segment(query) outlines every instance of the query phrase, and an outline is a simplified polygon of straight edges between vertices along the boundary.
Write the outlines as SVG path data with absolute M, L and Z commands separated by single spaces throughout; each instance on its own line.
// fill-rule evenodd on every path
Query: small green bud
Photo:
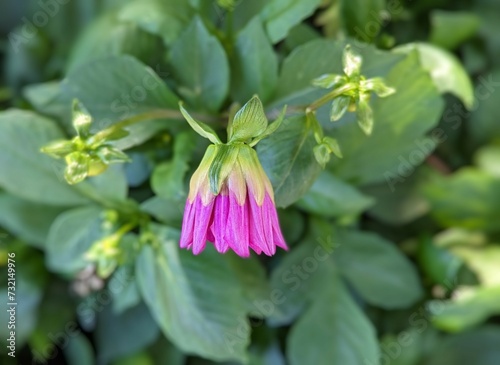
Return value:
M 96 152 L 97 156 L 106 164 L 118 163 L 131 162 L 131 159 L 125 153 L 118 149 L 114 147 L 107 145 L 103 145 L 98 148 Z
M 49 155 L 55 158 L 60 158 L 64 157 L 72 152 L 76 150 L 74 145 L 72 141 L 64 140 L 59 140 L 50 143 L 45 146 L 41 148 L 41 152 Z
M 87 177 L 89 169 L 90 158 L 87 153 L 79 152 L 72 152 L 65 157 L 66 165 L 67 165 L 64 174 L 66 180 L 70 185 L 76 184 L 82 181 Z
M 81 138 L 85 138 L 89 137 L 90 133 L 90 129 L 92 121 L 92 119 L 88 112 L 85 108 L 76 98 L 73 102 L 72 111 L 72 116 L 73 126 L 78 134 Z
M 233 11 L 236 5 L 235 1 L 233 0 L 217 0 L 217 4 L 222 8 L 229 11 Z
M 101 174 L 108 169 L 108 165 L 102 161 L 99 157 L 93 156 L 90 159 L 88 172 L 88 176 L 97 176 Z
M 350 45 L 347 45 L 344 50 L 343 57 L 343 65 L 345 74 L 350 78 L 355 77 L 360 75 L 361 68 L 362 62 L 362 58 L 360 55 L 353 51 Z
M 255 137 L 259 136 L 265 132 L 268 124 L 268 121 L 261 101 L 257 96 L 253 96 L 235 115 L 233 120 L 230 123 L 228 127 L 228 137 L 229 143 L 236 142 L 244 142 Z
M 313 150 L 316 161 L 319 163 L 322 168 L 325 168 L 326 164 L 329 162 L 330 158 L 330 153 L 331 153 L 327 145 L 323 144 L 320 144 L 315 146 Z
M 332 103 L 330 114 L 330 120 L 333 121 L 338 121 L 344 115 L 348 108 L 351 103 L 351 97 L 342 95 L 334 99 Z

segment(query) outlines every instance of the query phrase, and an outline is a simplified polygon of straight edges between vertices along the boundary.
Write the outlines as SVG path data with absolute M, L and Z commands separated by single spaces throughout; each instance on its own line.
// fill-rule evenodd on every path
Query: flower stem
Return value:
M 328 93 L 324 95 L 320 98 L 315 101 L 306 108 L 306 114 L 308 114 L 316 110 L 320 107 L 345 93 L 352 91 L 356 89 L 356 86 L 350 83 L 339 88 L 335 89 Z

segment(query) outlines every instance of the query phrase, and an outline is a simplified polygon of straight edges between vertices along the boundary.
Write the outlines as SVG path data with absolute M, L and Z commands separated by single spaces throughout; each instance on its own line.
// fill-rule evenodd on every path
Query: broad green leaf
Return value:
M 130 56 L 113 56 L 93 62 L 69 72 L 67 76 L 63 81 L 61 87 L 68 99 L 77 99 L 83 103 L 89 111 L 94 120 L 91 132 L 95 132 L 107 128 L 119 121 L 140 114 L 160 109 L 178 109 L 178 99 L 159 76 L 164 76 L 164 71 L 159 68 L 155 71 Z M 126 128 L 134 137 L 134 126 Z M 140 127 L 145 123 L 140 123 Z
M 224 257 L 213 250 L 206 250 L 201 256 L 194 256 L 190 251 L 178 249 L 179 232 L 175 230 L 160 226 L 153 226 L 159 244 L 156 248 L 145 246 L 137 262 L 137 275 L 139 286 L 145 301 L 164 333 L 182 351 L 195 354 L 218 361 L 231 360 L 246 361 L 246 350 L 249 341 L 250 330 L 246 318 L 246 305 L 239 282 L 234 276 Z
M 475 101 L 474 88 L 470 77 L 458 59 L 452 54 L 444 50 L 432 45 L 424 43 L 411 43 L 396 48 L 395 52 L 409 53 L 414 50 L 418 51 L 422 67 L 429 72 L 437 89 L 442 93 L 451 93 L 460 99 L 468 109 L 472 109 Z
M 497 116 L 500 112 L 500 68 L 496 68 L 490 73 L 479 77 L 479 82 L 476 89 L 479 91 L 481 100 L 478 100 L 476 107 L 473 111 L 467 123 L 467 131 L 470 132 L 470 142 L 473 147 L 477 147 L 487 143 L 499 141 L 500 137 L 500 125 Z
M 292 328 L 287 339 L 287 357 L 291 365 L 313 364 L 318 365 L 345 364 L 354 365 L 379 364 L 377 340 L 375 329 L 351 297 L 341 280 L 337 277 L 335 273 L 331 273 L 323 290 L 318 292 L 314 301 L 308 309 Z
M 186 203 L 185 199 L 175 200 L 162 198 L 158 196 L 155 196 L 143 202 L 140 206 L 141 210 L 151 215 L 159 221 L 166 224 L 171 227 L 176 227 L 180 228 L 182 223 L 184 208 Z
M 316 144 L 313 133 L 309 127 L 305 117 L 291 117 L 284 120 L 279 129 L 269 137 L 260 142 L 257 147 L 259 158 L 274 188 L 276 203 L 278 207 L 286 207 L 293 203 L 306 193 L 322 169 L 316 161 L 313 153 L 313 149 Z
M 229 90 L 229 64 L 224 49 L 216 37 L 210 34 L 200 19 L 196 17 L 182 34 L 172 45 L 170 51 L 170 64 L 173 77 L 177 82 L 179 92 L 189 105 L 197 109 L 215 112 L 219 109 L 226 98 Z
M 137 306 L 130 309 L 118 315 L 114 314 L 109 305 L 103 311 L 98 314 L 95 334 L 95 338 L 97 350 L 97 357 L 101 363 L 108 363 L 113 360 L 130 355 L 153 343 L 158 337 L 160 333 L 159 329 L 146 306 L 142 303 Z
M 51 117 L 57 118 L 64 130 L 70 133 L 74 133 L 74 130 L 71 124 L 71 105 L 61 92 L 60 81 L 53 81 L 45 83 L 28 85 L 23 90 L 23 95 L 31 104 L 36 111 L 44 115 L 47 115 Z
M 425 215 L 430 210 L 430 206 L 422 191 L 422 187 L 434 176 L 434 171 L 428 170 L 421 167 L 406 179 L 398 180 L 398 179 L 365 186 L 361 189 L 362 193 L 374 199 L 376 203 L 367 210 L 369 215 L 389 225 L 403 225 L 413 221 Z
M 112 305 L 114 314 L 121 314 L 127 310 L 137 306 L 140 302 L 141 298 L 135 278 L 135 269 L 133 265 L 120 265 L 113 273 L 108 282 L 107 287 L 110 290 L 113 297 Z
M 339 230 L 334 233 L 334 241 L 341 245 L 336 249 L 334 257 L 340 272 L 349 281 L 365 300 L 372 304 L 386 309 L 403 308 L 408 307 L 420 299 L 423 293 L 417 271 L 410 261 L 390 242 L 375 234 L 357 231 Z
M 71 337 L 67 345 L 63 350 L 64 351 L 65 357 L 69 364 L 74 365 L 95 365 L 95 358 L 94 351 L 90 342 L 84 334 L 81 333 Z
M 276 43 L 285 38 L 291 28 L 292 28 L 310 15 L 319 7 L 321 0 L 271 0 L 266 5 L 261 14 L 261 16 L 266 26 L 266 30 L 273 44 Z
M 432 351 L 421 364 L 426 365 L 497 365 L 500 357 L 500 348 L 498 345 L 500 342 L 500 329 L 496 326 L 485 326 L 472 331 L 468 331 L 454 336 L 450 336 Z
M 345 31 L 351 36 L 368 43 L 372 42 L 379 33 L 383 23 L 379 15 L 386 7 L 386 0 L 340 0 L 340 20 Z
M 191 158 L 192 153 L 195 146 L 195 140 L 193 134 L 188 132 L 178 133 L 174 142 L 173 158 L 169 161 L 161 164 L 156 167 L 151 177 L 151 183 L 153 191 L 159 196 L 168 200 L 181 200 L 187 196 L 184 182 L 186 174 L 189 168 L 188 164 Z
M 55 219 L 63 210 L 62 208 L 33 203 L 5 193 L 0 193 L 0 225 L 28 243 L 38 248 L 43 249 L 47 238 L 50 226 Z
M 168 45 L 175 41 L 188 24 L 191 19 L 194 12 L 188 1 L 184 1 L 180 2 L 176 0 L 137 0 L 131 1 L 122 8 L 118 14 L 119 19 L 136 23 L 141 28 L 148 32 L 159 35 L 164 41 Z
M 93 206 L 87 206 L 66 211 L 57 217 L 50 229 L 46 247 L 46 265 L 52 271 L 60 273 L 73 273 L 85 268 L 88 264 L 83 255 L 101 235 L 100 218 L 101 209 Z
M 424 237 L 419 240 L 417 251 L 417 260 L 422 271 L 435 283 L 444 287 L 448 290 L 453 290 L 460 270 L 462 268 L 463 260 L 462 260 L 447 249 L 436 244 L 435 241 L 428 237 Z
M 0 172 L 0 186 L 12 194 L 33 202 L 50 205 L 69 206 L 86 203 L 88 200 L 67 184 L 62 178 L 58 161 L 41 153 L 39 148 L 57 139 L 63 139 L 64 135 L 54 122 L 31 112 L 16 110 L 10 110 L 0 114 Z
M 500 314 L 500 286 L 495 287 L 479 288 L 465 293 L 460 297 L 452 301 L 442 302 L 431 302 L 429 305 L 430 308 L 435 308 L 435 312 L 432 318 L 433 323 L 440 329 L 451 332 L 461 332 L 483 322 L 490 317 L 496 315 Z
M 323 171 L 303 198 L 298 202 L 298 206 L 310 213 L 320 215 L 326 217 L 330 217 L 358 215 L 371 206 L 374 201 L 361 193 L 355 188 L 348 184 L 338 179 L 331 173 L 327 171 Z
M 121 21 L 117 16 L 116 11 L 104 14 L 93 21 L 77 39 L 72 49 L 66 69 L 71 71 L 94 60 L 114 55 L 128 54 L 148 63 L 153 62 L 161 52 L 162 48 L 162 43 L 160 38 L 139 28 L 136 23 L 129 21 Z
M 275 89 L 278 77 L 278 60 L 275 52 L 264 30 L 260 19 L 254 18 L 238 35 L 236 41 L 232 64 L 231 87 L 233 99 L 241 103 L 243 103 L 250 99 L 255 93 L 265 102 L 271 97 Z
M 451 176 L 441 178 L 430 183 L 425 188 L 425 193 L 430 202 L 432 208 L 431 213 L 440 224 L 446 227 L 458 226 L 463 228 L 483 230 L 490 232 L 499 231 L 500 227 L 498 224 L 500 217 L 500 180 L 483 171 L 470 168 L 463 168 Z
M 449 50 L 453 50 L 464 42 L 473 37 L 479 29 L 480 23 L 480 18 L 475 14 L 471 12 L 434 10 L 431 14 L 431 27 L 430 42 L 438 46 Z

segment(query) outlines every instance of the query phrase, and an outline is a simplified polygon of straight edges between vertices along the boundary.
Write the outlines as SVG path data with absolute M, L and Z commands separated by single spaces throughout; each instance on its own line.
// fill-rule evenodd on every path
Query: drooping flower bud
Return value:
M 264 253 L 269 256 L 275 254 L 277 246 L 287 250 L 287 246 L 281 232 L 274 200 L 273 188 L 259 161 L 255 150 L 251 147 L 264 136 L 277 129 L 282 118 L 269 126 L 259 99 L 254 97 L 235 115 L 235 122 L 228 127 L 230 142 L 225 144 L 212 135 L 213 131 L 206 125 L 195 129 L 210 134 L 213 144 L 209 146 L 198 168 L 191 178 L 190 189 L 185 208 L 180 243 L 181 248 L 192 249 L 194 254 L 199 254 L 206 247 L 206 241 L 212 242 L 218 252 L 223 253 L 232 250 L 241 257 L 248 257 L 251 249 L 258 254 Z M 190 124 L 197 123 L 191 117 L 187 116 Z M 187 112 L 181 108 L 186 117 Z

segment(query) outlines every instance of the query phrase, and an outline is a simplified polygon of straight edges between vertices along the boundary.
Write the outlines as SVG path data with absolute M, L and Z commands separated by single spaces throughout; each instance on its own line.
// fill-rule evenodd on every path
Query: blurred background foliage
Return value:
M 3 0 L 0 4 L 0 106 L 0 253 L 2 306 L 7 302 L 7 252 L 16 252 L 17 338 L 16 360 L 9 357 L 5 344 L 1 348 L 1 363 L 178 365 L 236 364 L 269 365 L 496 365 L 500 364 L 500 2 L 496 0 L 270 0 L 211 1 L 207 0 Z M 140 113 L 176 109 L 178 99 L 221 129 L 232 101 L 242 103 L 257 92 L 272 117 L 286 104 L 293 113 L 325 93 L 310 83 L 324 73 L 342 73 L 341 55 L 347 42 L 363 56 L 362 75 L 382 78 L 398 92 L 389 98 L 371 100 L 376 122 L 371 137 L 361 132 L 352 113 L 331 124 L 326 106 L 317 115 L 326 135 L 337 139 L 344 159 L 333 157 L 324 171 L 315 160 L 313 130 L 301 113 L 290 114 L 276 133 L 258 145 L 258 154 L 275 188 L 282 228 L 292 251 L 271 257 L 256 257 L 246 260 L 209 251 L 198 257 L 178 250 L 177 244 L 188 180 L 206 146 L 179 117 L 161 118 L 132 126 L 113 146 L 125 151 L 132 161 L 71 187 L 61 178 L 62 164 L 39 153 L 40 147 L 54 140 L 74 136 L 71 120 L 71 101 L 77 97 L 92 115 L 94 133 Z M 0 339 L 8 338 L 6 309 L 1 310 Z

